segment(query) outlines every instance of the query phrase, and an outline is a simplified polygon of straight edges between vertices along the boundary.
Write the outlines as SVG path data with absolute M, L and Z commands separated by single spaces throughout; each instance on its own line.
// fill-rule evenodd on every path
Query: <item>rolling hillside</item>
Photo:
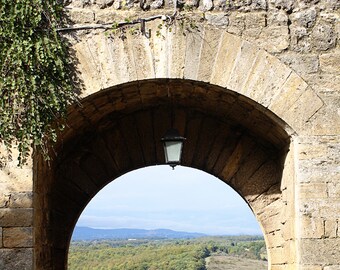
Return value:
M 200 233 L 195 233 L 175 231 L 167 229 L 146 230 L 144 229 L 129 229 L 125 228 L 119 229 L 97 229 L 86 227 L 75 227 L 72 238 L 73 241 L 88 240 L 113 239 L 190 239 L 205 236 L 204 234 Z

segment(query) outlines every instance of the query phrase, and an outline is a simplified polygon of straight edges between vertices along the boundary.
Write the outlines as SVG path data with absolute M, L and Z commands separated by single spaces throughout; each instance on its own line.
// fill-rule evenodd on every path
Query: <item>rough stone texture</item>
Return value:
M 9 206 L 11 208 L 30 208 L 34 205 L 32 205 L 33 200 L 33 196 L 32 192 L 13 192 L 10 197 Z
M 334 265 L 332 266 L 328 266 L 324 267 L 324 270 L 339 270 L 340 269 L 340 265 Z
M 78 31 L 66 34 L 76 52 L 84 88 L 80 98 L 85 98 L 105 88 L 108 94 L 95 101 L 93 96 L 83 100 L 83 107 L 69 116 L 70 128 L 63 134 L 65 142 L 81 135 L 90 123 L 102 127 L 109 124 L 102 119 L 111 113 L 128 113 L 147 108 L 150 103 L 160 105 L 168 94 L 158 81 L 141 84 L 144 79 L 166 78 L 202 81 L 207 85 L 191 87 L 179 81 L 172 89 L 177 99 L 190 109 L 195 108 L 213 115 L 217 114 L 245 127 L 257 137 L 268 141 L 273 145 L 281 145 L 288 132 L 291 141 L 286 159 L 280 166 L 284 169 L 279 187 L 269 171 L 259 171 L 258 175 L 265 176 L 265 181 L 259 181 L 260 177 L 251 178 L 257 183 L 240 184 L 250 177 L 249 172 L 260 168 L 259 162 L 263 157 L 257 152 L 250 152 L 248 158 L 242 159 L 243 147 L 238 147 L 229 163 L 222 159 L 232 154 L 228 149 L 216 151 L 223 145 L 224 132 L 214 134 L 215 142 L 210 146 L 215 155 L 204 149 L 191 165 L 202 169 L 204 157 L 209 156 L 206 170 L 227 179 L 231 185 L 237 186 L 251 205 L 264 229 L 272 269 L 334 270 L 340 268 L 340 171 L 339 167 L 340 139 L 340 49 L 339 45 L 340 23 L 340 2 L 336 0 L 253 0 L 231 1 L 211 0 L 197 1 L 177 1 L 179 15 L 187 14 L 182 27 L 176 20 L 168 29 L 162 19 L 146 22 L 146 28 L 150 29 L 151 37 L 143 36 L 139 30 L 106 36 L 103 29 Z M 42 234 L 43 244 L 35 247 L 37 252 L 44 252 L 47 242 L 51 251 L 53 245 L 63 248 L 59 235 L 67 235 L 72 228 L 64 228 L 51 235 L 46 232 L 55 228 L 43 228 L 59 219 L 70 220 L 74 217 L 70 211 L 61 216 L 61 206 L 65 203 L 74 206 L 89 199 L 97 191 L 92 179 L 102 179 L 99 185 L 105 184 L 107 169 L 100 159 L 109 160 L 125 172 L 135 167 L 141 154 L 149 165 L 161 158 L 160 150 L 156 147 L 137 152 L 129 158 L 107 154 L 107 148 L 98 141 L 95 147 L 102 149 L 98 159 L 89 155 L 76 162 L 70 157 L 69 177 L 76 175 L 83 179 L 81 192 L 71 183 L 67 182 L 67 188 L 61 190 L 62 198 L 45 184 L 54 179 L 44 164 L 36 164 L 34 192 L 32 177 L 32 165 L 19 169 L 13 161 L 0 169 L 0 240 L 0 267 L 14 269 L 32 269 L 32 193 L 42 199 L 35 205 L 37 238 Z M 67 2 L 69 21 L 74 26 L 122 21 L 127 18 L 145 18 L 161 14 L 173 15 L 174 1 L 135 1 L 105 0 L 89 1 L 76 0 Z M 145 143 L 152 136 L 141 131 L 140 120 L 160 128 L 167 125 L 161 111 L 153 111 L 154 123 L 145 115 L 135 115 L 139 134 L 132 135 L 126 132 L 127 126 L 137 129 L 131 122 L 125 122 L 121 132 L 131 143 L 123 150 L 131 153 L 138 149 L 138 138 Z M 194 130 L 204 124 L 196 119 L 188 124 L 186 110 L 177 121 L 182 130 Z M 184 160 L 192 160 L 196 141 L 208 141 L 208 135 L 192 142 Z M 250 194 L 254 187 L 261 188 L 272 181 L 276 184 L 259 194 Z M 237 95 L 224 95 L 208 83 L 226 88 Z M 112 87 L 137 80 L 136 89 Z M 241 163 L 249 171 L 241 168 L 234 175 L 227 169 L 230 164 L 235 171 Z M 65 260 L 58 252 L 49 263 Z M 52 198 L 61 202 L 53 210 L 49 203 Z M 120 138 L 121 134 L 112 133 L 107 137 Z M 12 245 L 19 248 L 11 249 L 1 248 Z M 249 103 L 249 97 L 257 103 Z M 153 134 L 158 138 L 162 134 Z
M 33 249 L 29 248 L 24 248 L 26 249 L 0 249 L 0 269 L 8 270 L 10 269 L 31 270 L 33 266 L 32 262 L 33 260 Z
M 328 22 L 320 22 L 319 24 L 314 27 L 312 32 L 311 37 L 313 41 L 312 44 L 312 48 L 318 51 L 325 51 L 335 47 L 337 37 L 333 30 L 332 25 L 327 23 Z
M 325 231 L 324 226 L 324 219 L 318 218 L 312 218 L 306 215 L 301 217 L 301 237 L 304 238 L 323 238 L 324 236 Z
M 13 208 L 3 209 L 5 208 L 0 208 L 0 225 L 4 227 L 13 226 L 31 226 L 33 221 L 33 209 L 31 208 L 23 208 L 19 209 Z
M 339 222 L 337 219 L 334 219 L 330 220 L 325 220 L 324 223 L 325 231 L 324 236 L 327 238 L 336 238 L 338 236 Z
M 282 61 L 293 69 L 293 70 L 298 71 L 301 73 L 301 71 L 305 74 L 312 74 L 317 72 L 319 68 L 319 62 L 318 55 L 314 54 L 307 54 L 302 56 L 298 53 L 294 52 L 288 52 L 279 56 Z
M 339 75 L 340 65 L 340 52 L 336 53 L 331 53 L 321 54 L 320 57 L 320 66 L 321 72 L 335 74 L 335 75 Z
M 301 252 L 302 250 L 301 262 L 302 264 L 317 265 L 338 265 L 339 262 L 338 251 L 340 243 L 340 237 L 335 239 L 305 239 L 301 240 Z
M 301 265 L 299 269 L 306 270 L 323 270 L 323 267 L 322 266 L 308 265 Z
M 33 232 L 31 227 L 21 228 L 23 227 L 17 227 L 19 228 L 13 227 L 9 227 L 11 228 L 4 228 L 3 231 L 3 243 L 4 247 L 9 248 L 31 247 L 32 247 L 33 243 Z
M 4 228 L 0 227 L 0 248 L 4 247 L 3 246 L 3 236 L 2 238 L 3 234 L 3 229 Z
M 212 0 L 203 0 L 202 3 L 201 9 L 204 11 L 209 11 L 213 8 L 213 4 Z

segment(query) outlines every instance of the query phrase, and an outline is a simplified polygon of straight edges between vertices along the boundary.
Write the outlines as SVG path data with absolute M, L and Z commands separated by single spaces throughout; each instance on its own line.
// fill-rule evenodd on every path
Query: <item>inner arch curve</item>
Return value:
M 139 168 L 165 163 L 160 139 L 172 124 L 187 139 L 183 153 L 182 165 L 197 168 L 215 176 L 229 185 L 245 199 L 252 209 L 263 230 L 268 250 L 269 265 L 289 263 L 288 258 L 278 257 L 278 253 L 291 248 L 293 244 L 294 232 L 283 235 L 291 209 L 284 195 L 286 184 L 282 177 L 291 138 L 285 129 L 285 123 L 267 109 L 246 97 L 224 88 L 206 83 L 176 79 L 155 79 L 128 83 L 103 90 L 84 99 L 81 107 L 75 106 L 70 109 L 67 126 L 55 148 L 56 156 L 49 166 L 38 155 L 35 160 L 35 201 L 37 212 L 35 216 L 36 232 L 35 264 L 37 269 L 67 269 L 67 252 L 72 232 L 79 215 L 87 204 L 103 186 L 125 173 Z

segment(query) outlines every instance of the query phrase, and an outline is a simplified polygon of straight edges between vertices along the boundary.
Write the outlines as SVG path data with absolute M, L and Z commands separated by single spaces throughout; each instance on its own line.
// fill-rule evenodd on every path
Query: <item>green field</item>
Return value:
M 267 269 L 266 262 L 261 259 L 266 257 L 264 240 L 259 237 L 249 236 L 240 236 L 238 237 L 208 237 L 186 240 L 146 239 L 148 240 L 114 240 L 82 241 L 72 242 L 69 251 L 69 262 L 68 269 L 73 270 L 136 270 L 160 270 L 165 269 L 182 270 L 208 270 L 237 269 L 242 270 L 255 269 L 259 270 L 263 269 Z

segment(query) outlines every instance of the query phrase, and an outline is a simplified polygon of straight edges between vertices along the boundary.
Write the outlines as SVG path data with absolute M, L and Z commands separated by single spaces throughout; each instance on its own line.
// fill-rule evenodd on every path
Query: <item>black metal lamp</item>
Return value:
M 180 164 L 182 152 L 183 144 L 183 142 L 187 139 L 181 136 L 180 137 L 178 130 L 172 128 L 167 131 L 165 135 L 161 140 L 163 143 L 165 158 L 166 164 L 170 165 L 174 170 L 175 166 Z

